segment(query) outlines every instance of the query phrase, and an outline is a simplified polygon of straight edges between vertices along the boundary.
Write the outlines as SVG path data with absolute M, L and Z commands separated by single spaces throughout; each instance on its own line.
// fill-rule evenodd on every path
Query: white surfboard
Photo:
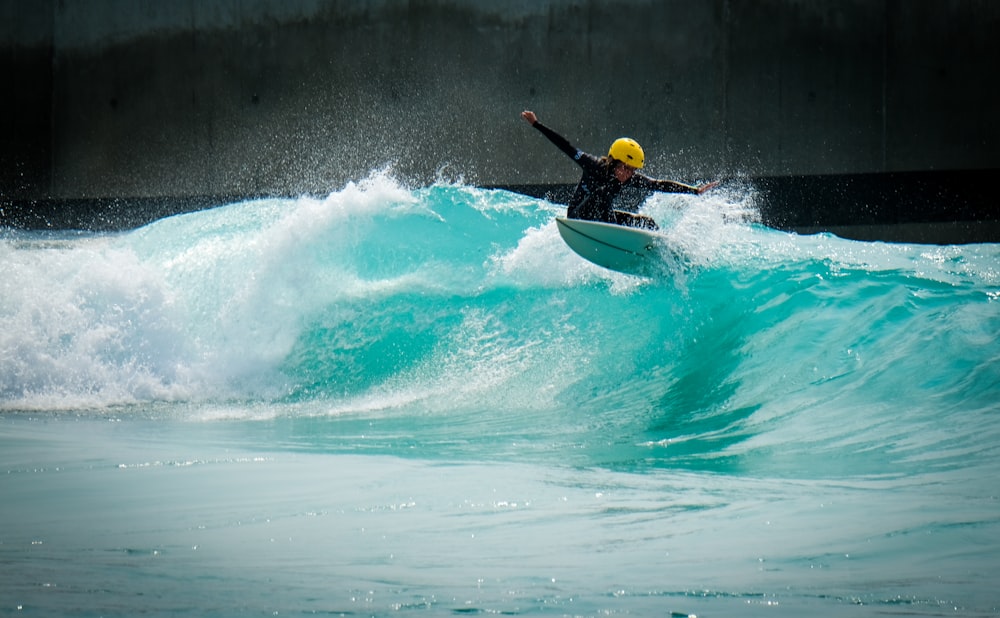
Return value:
M 592 221 L 556 217 L 557 227 L 562 238 L 573 251 L 589 261 L 605 268 L 628 274 L 643 274 L 649 271 L 652 262 L 657 260 L 659 243 L 663 239 L 660 235 L 648 230 Z

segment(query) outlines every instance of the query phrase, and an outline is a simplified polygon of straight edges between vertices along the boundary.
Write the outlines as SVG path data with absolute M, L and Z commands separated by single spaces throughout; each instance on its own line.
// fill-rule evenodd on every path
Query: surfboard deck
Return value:
M 654 232 L 647 230 L 593 221 L 556 217 L 558 231 L 564 241 L 574 252 L 591 262 L 608 269 L 624 273 L 641 275 L 649 270 L 651 260 L 655 260 L 658 254 L 657 247 L 662 237 Z

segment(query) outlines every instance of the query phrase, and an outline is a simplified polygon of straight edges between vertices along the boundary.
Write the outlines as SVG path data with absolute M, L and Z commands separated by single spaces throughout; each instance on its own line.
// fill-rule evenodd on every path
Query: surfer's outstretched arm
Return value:
M 706 192 L 711 190 L 720 185 L 721 181 L 718 180 L 710 182 L 697 186 L 697 194 L 700 195 Z
M 579 161 L 581 152 L 566 139 L 551 129 L 542 124 L 537 118 L 537 115 L 531 111 L 526 110 L 521 113 L 521 117 L 544 135 L 563 152 L 575 160 Z
M 645 184 L 647 188 L 655 191 L 671 193 L 684 193 L 696 195 L 700 195 L 714 188 L 720 184 L 720 181 L 715 181 L 696 186 L 686 184 L 670 180 L 661 180 L 653 179 L 636 174 L 640 182 Z

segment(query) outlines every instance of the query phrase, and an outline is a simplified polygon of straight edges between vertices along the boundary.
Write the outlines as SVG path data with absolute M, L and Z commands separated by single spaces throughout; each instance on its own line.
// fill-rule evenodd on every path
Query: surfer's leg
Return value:
M 614 211 L 615 222 L 619 225 L 657 231 L 659 228 L 655 221 L 651 217 L 644 215 L 639 215 L 618 210 Z

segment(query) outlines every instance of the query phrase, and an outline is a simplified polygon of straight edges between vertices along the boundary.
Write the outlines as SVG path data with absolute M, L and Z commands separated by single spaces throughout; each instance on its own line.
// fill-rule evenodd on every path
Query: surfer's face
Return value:
M 619 182 L 624 183 L 631 179 L 631 178 L 635 172 L 635 168 L 619 161 L 615 161 L 613 173 L 616 178 Z

